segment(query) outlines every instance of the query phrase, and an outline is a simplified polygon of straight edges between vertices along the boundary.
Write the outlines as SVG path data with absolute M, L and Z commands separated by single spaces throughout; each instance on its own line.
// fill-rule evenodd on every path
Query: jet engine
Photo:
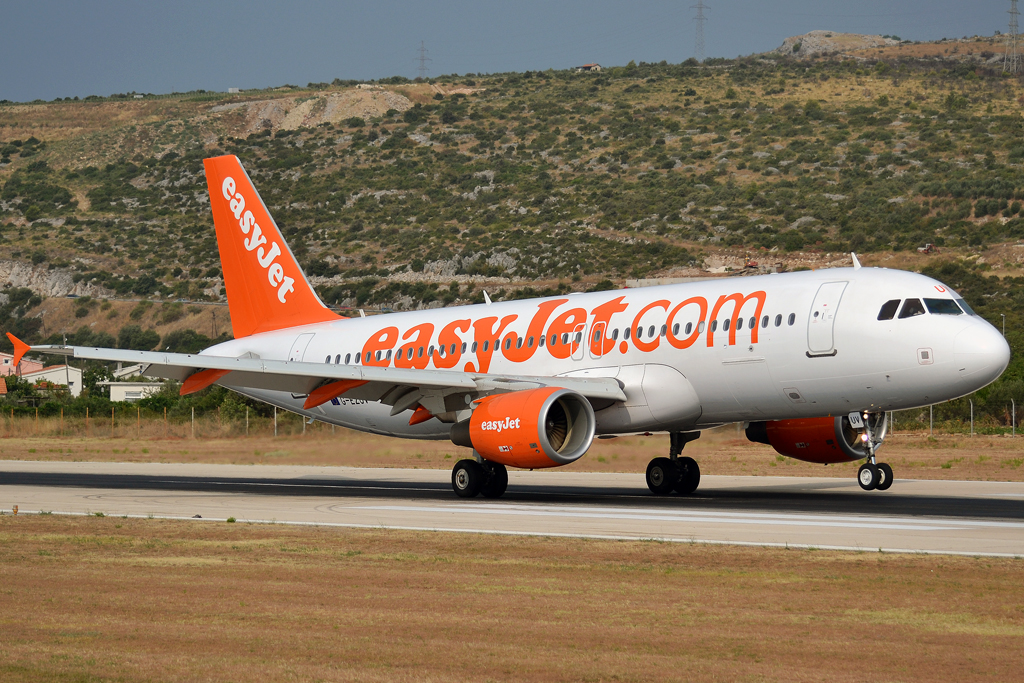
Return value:
M 532 469 L 560 466 L 575 461 L 587 452 L 595 436 L 596 421 L 593 410 L 588 400 L 578 393 L 562 388 L 545 387 L 489 396 L 479 399 L 471 417 L 452 426 L 450 439 L 457 445 L 473 448 L 483 459 L 509 466 Z
M 775 421 L 750 423 L 746 430 L 746 436 L 751 441 L 770 445 L 780 454 L 800 460 L 820 464 L 848 462 L 866 458 L 870 455 L 869 440 L 874 448 L 878 447 L 884 439 L 887 429 L 887 417 L 885 412 L 862 414 L 858 413 L 842 416 L 792 419 Z

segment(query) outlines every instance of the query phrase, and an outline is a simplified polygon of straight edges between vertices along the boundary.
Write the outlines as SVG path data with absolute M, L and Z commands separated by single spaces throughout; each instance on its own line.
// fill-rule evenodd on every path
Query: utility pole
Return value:
M 1018 20 L 1018 0 L 1011 0 L 1011 9 L 1007 12 L 1010 14 L 1009 31 L 1006 38 L 1006 46 L 1004 56 L 1004 72 L 1012 74 L 1018 74 L 1021 70 L 1021 57 L 1019 53 Z
M 425 55 L 427 55 L 428 51 L 425 47 L 424 41 L 421 41 L 421 45 L 418 50 L 419 54 L 418 63 L 419 61 L 418 74 L 418 78 L 421 80 L 425 80 L 427 75 L 428 69 L 427 63 L 433 61 Z
M 697 13 L 694 19 L 695 25 L 695 39 L 694 58 L 699 62 L 704 62 L 705 56 L 704 23 L 707 19 L 704 15 L 704 9 L 707 7 L 702 0 L 698 0 L 697 4 L 690 8 L 696 9 Z

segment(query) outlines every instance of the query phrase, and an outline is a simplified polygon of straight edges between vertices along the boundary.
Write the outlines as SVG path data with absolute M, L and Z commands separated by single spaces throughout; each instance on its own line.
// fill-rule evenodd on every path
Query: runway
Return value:
M 643 474 L 610 474 L 557 471 L 511 471 L 508 492 L 499 500 L 456 498 L 450 487 L 450 471 L 324 467 L 0 461 L 0 510 L 8 512 L 17 504 L 21 513 L 45 512 L 189 518 L 275 523 L 617 539 L 655 539 L 663 541 L 875 551 L 1004 556 L 1024 556 L 1024 483 L 897 480 L 888 492 L 863 492 L 852 479 L 775 477 L 704 476 L 695 496 L 654 497 L 647 489 Z

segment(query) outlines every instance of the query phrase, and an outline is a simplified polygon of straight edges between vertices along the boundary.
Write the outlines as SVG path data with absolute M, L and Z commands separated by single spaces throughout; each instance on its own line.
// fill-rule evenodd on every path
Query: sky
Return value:
M 589 61 L 612 67 L 634 61 L 679 63 L 695 54 L 694 0 L 587 0 L 517 0 L 513 2 L 453 0 L 443 3 L 384 0 L 361 2 L 314 0 L 180 0 L 169 2 L 98 0 L 4 0 L 0 5 L 0 98 L 15 101 L 134 92 L 157 93 L 296 85 L 340 79 L 366 80 L 394 76 L 417 77 L 420 42 L 426 47 L 428 76 L 569 68 Z M 705 54 L 709 57 L 733 57 L 772 50 L 787 37 L 815 30 L 897 35 L 904 39 L 925 40 L 1007 31 L 1009 0 L 709 0 L 705 13 Z

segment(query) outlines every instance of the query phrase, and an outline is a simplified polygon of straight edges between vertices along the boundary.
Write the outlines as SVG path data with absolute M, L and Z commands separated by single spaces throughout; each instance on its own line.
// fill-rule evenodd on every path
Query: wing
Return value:
M 570 389 L 597 403 L 608 404 L 627 399 L 617 379 L 604 377 L 587 378 L 571 377 L 502 375 L 441 370 L 427 370 L 266 360 L 255 357 L 225 357 L 200 354 L 182 354 L 70 346 L 32 346 L 31 351 L 68 356 L 79 359 L 140 364 L 144 376 L 176 380 L 182 383 L 181 394 L 188 394 L 216 383 L 228 387 L 259 389 L 287 392 L 306 398 L 303 408 L 309 409 L 342 395 L 348 398 L 380 402 L 393 406 L 392 415 L 421 406 L 435 416 L 465 409 L 470 400 L 487 395 L 549 386 Z

